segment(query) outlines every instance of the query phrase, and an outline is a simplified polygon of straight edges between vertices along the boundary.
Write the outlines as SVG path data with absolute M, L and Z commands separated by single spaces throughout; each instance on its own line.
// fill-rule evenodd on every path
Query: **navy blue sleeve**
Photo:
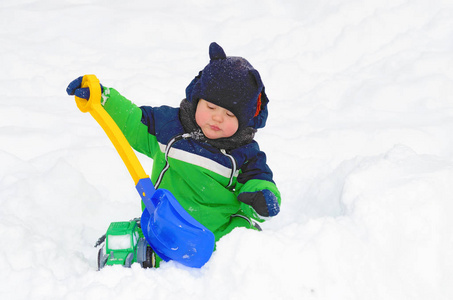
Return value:
M 268 181 L 273 182 L 273 174 L 266 162 L 266 154 L 260 150 L 258 145 L 255 141 L 238 150 L 242 155 L 239 156 L 242 158 L 242 163 L 240 168 L 241 172 L 238 177 L 238 183 L 244 183 L 252 179 L 256 179 Z
M 241 168 L 242 172 L 238 177 L 238 183 L 244 183 L 252 179 L 258 179 L 273 182 L 273 173 L 269 167 L 266 163 L 266 156 L 264 152 L 259 152 L 256 156 L 246 162 Z
M 142 115 L 141 122 L 148 127 L 148 132 L 153 135 L 155 135 L 155 131 L 154 112 L 154 108 L 150 106 L 143 106 L 139 108 L 142 110 Z
M 179 119 L 179 108 L 172 107 L 164 105 L 164 106 L 155 107 L 145 106 L 139 107 L 142 111 L 142 117 L 141 121 L 144 125 L 148 126 L 148 132 L 152 135 L 156 136 L 158 141 L 163 144 L 167 144 L 171 139 L 177 135 L 184 133 L 184 129 Z

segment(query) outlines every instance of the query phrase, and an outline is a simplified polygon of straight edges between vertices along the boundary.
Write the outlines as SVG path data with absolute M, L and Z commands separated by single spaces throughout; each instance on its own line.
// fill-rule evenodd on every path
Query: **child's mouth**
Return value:
M 219 127 L 212 125 L 210 125 L 211 130 L 215 131 L 219 131 L 221 129 Z

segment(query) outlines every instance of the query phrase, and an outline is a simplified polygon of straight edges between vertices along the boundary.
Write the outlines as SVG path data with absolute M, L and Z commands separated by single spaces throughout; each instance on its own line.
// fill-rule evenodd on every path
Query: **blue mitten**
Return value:
M 278 214 L 280 210 L 279 204 L 276 196 L 269 190 L 265 189 L 260 191 L 254 192 L 243 192 L 238 195 L 238 200 L 244 203 L 249 205 L 260 215 L 264 217 L 274 216 Z
M 81 88 L 82 81 L 84 76 L 80 76 L 69 84 L 66 90 L 67 94 L 70 95 L 74 95 L 80 98 L 84 99 L 89 100 L 90 96 L 90 92 L 89 88 Z M 101 92 L 103 92 L 103 87 L 101 84 Z

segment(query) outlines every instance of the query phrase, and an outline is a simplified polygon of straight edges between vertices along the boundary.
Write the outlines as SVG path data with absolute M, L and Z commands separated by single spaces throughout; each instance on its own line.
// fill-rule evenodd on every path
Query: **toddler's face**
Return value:
M 206 137 L 210 139 L 214 139 L 231 137 L 237 131 L 238 127 L 238 120 L 235 115 L 228 110 L 214 104 L 203 99 L 200 99 L 197 106 L 195 117 L 196 122 L 203 132 Z

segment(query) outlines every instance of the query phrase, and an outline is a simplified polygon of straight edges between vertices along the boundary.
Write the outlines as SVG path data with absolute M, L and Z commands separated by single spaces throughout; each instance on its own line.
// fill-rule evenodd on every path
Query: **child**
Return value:
M 262 222 L 264 218 L 279 214 L 280 194 L 272 178 L 272 173 L 266 162 L 266 157 L 253 138 L 257 129 L 265 126 L 268 112 L 267 107 L 268 101 L 259 73 L 242 57 L 227 57 L 219 44 L 213 43 L 209 47 L 210 62 L 192 81 L 186 89 L 186 98 L 181 103 L 179 109 L 166 106 L 156 107 L 138 107 L 121 95 L 115 89 L 102 87 L 102 105 L 118 125 L 133 148 L 153 159 L 151 179 L 156 188 L 168 189 L 186 210 L 192 216 L 214 233 L 216 241 L 238 226 L 261 230 L 252 219 Z M 75 95 L 81 98 L 89 99 L 89 88 L 80 88 L 82 76 L 69 84 L 67 91 L 69 95 Z

